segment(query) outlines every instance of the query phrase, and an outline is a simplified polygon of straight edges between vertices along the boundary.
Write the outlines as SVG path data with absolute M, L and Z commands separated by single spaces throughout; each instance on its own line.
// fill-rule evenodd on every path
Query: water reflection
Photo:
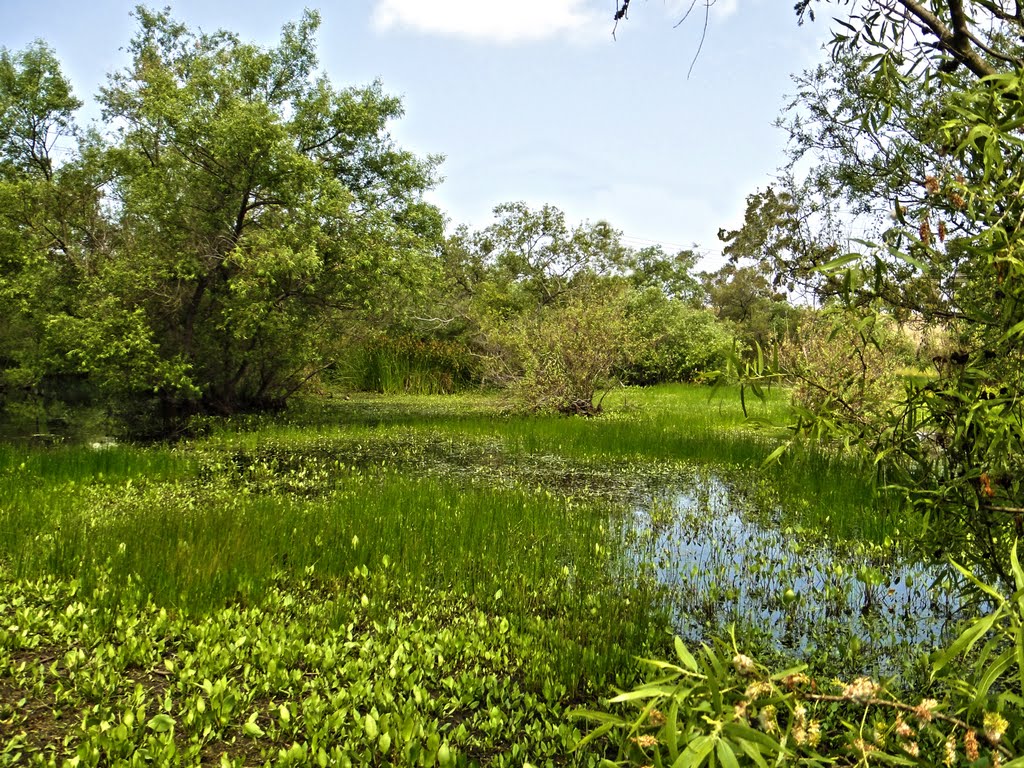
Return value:
M 661 489 L 633 508 L 623 531 L 634 567 L 663 588 L 679 633 L 697 640 L 733 622 L 742 627 L 745 638 L 754 632 L 779 649 L 845 661 L 847 667 L 879 673 L 895 672 L 929 649 L 939 646 L 957 618 L 950 574 L 943 567 L 912 561 L 890 548 L 835 543 L 788 526 L 778 511 L 752 509 L 716 475 L 697 477 L 690 487 Z

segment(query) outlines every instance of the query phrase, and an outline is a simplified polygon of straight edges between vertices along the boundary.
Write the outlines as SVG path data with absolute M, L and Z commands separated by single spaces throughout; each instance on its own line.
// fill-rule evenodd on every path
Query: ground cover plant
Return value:
M 889 537 L 898 523 L 873 504 L 867 474 L 824 454 L 805 454 L 799 483 L 757 468 L 773 447 L 772 433 L 751 428 L 736 397 L 709 400 L 710 388 L 679 386 L 614 392 L 606 416 L 588 420 L 508 414 L 491 396 L 319 398 L 278 416 L 205 420 L 206 436 L 165 448 L 111 445 L 0 449 L 0 560 L 4 622 L 0 629 L 0 707 L 6 764 L 215 764 L 592 765 L 618 754 L 617 744 L 595 740 L 577 751 L 588 727 L 569 712 L 596 709 L 612 691 L 642 685 L 646 671 L 636 658 L 667 654 L 678 631 L 694 642 L 725 634 L 731 622 L 768 661 L 809 654 L 822 673 L 856 664 L 919 681 L 912 666 L 891 661 L 930 646 L 935 637 L 901 640 L 883 606 L 895 604 L 884 575 L 900 556 Z M 721 537 L 719 561 L 690 559 L 682 540 L 708 540 L 720 518 L 742 522 L 735 538 Z M 834 634 L 811 635 L 817 589 L 832 589 Z M 841 610 L 857 610 L 870 593 L 883 608 L 854 630 Z M 800 581 L 814 550 L 822 553 L 832 568 Z M 785 397 L 773 395 L 758 411 L 765 418 L 785 413 Z M 790 637 L 757 630 L 767 622 L 790 626 Z M 778 551 L 766 549 L 764 529 L 786 542 Z

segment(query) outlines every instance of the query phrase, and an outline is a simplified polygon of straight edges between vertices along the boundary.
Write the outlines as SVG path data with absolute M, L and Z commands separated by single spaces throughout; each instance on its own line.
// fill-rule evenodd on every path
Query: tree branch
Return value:
M 943 49 L 950 53 L 979 77 L 983 77 L 996 74 L 997 70 L 971 47 L 971 37 L 966 15 L 963 9 L 962 0 L 947 0 L 953 24 L 952 30 L 948 27 L 931 11 L 914 0 L 897 0 L 903 7 L 925 25 L 928 31 L 938 38 Z

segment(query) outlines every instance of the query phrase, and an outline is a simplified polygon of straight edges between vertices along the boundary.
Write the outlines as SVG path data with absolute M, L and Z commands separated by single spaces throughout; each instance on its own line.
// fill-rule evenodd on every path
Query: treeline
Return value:
M 319 70 L 314 48 L 319 19 L 313 11 L 284 28 L 276 48 L 260 48 L 228 32 L 195 33 L 168 15 L 139 8 L 128 67 L 112 74 L 97 96 L 103 125 L 82 126 L 75 119 L 81 106 L 53 51 L 40 41 L 22 51 L 0 53 L 0 394 L 5 414 L 56 423 L 69 406 L 101 405 L 127 429 L 141 434 L 179 428 L 190 416 L 282 407 L 301 388 L 332 378 L 350 386 L 390 391 L 446 391 L 477 384 L 507 387 L 525 407 L 591 412 L 596 391 L 613 379 L 639 384 L 700 378 L 721 369 L 729 350 L 781 337 L 797 313 L 757 268 L 729 266 L 715 275 L 696 275 L 696 254 L 629 249 L 608 223 L 570 225 L 554 207 L 498 206 L 492 226 L 445 237 L 445 216 L 423 196 L 438 181 L 439 157 L 418 157 L 396 145 L 387 129 L 403 108 L 379 83 L 339 89 Z

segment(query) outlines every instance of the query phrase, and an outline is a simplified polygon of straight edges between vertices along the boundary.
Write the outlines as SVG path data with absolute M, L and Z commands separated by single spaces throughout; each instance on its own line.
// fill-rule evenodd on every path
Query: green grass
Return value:
M 285 420 L 260 420 L 258 430 L 241 431 L 234 422 L 218 432 L 220 443 L 251 446 L 258 441 L 276 441 L 298 447 L 337 436 L 370 442 L 400 435 L 428 436 L 458 443 L 486 440 L 495 444 L 502 455 L 516 457 L 557 456 L 594 465 L 623 463 L 686 462 L 718 466 L 731 475 L 737 467 L 746 470 L 745 486 L 760 484 L 775 497 L 760 506 L 776 508 L 786 523 L 819 530 L 830 537 L 881 542 L 910 524 L 900 516 L 898 499 L 877 495 L 874 467 L 833 451 L 808 446 L 766 467 L 761 464 L 787 436 L 788 394 L 777 388 L 769 391 L 764 402 L 748 396 L 744 413 L 738 388 L 712 389 L 708 387 L 680 384 L 615 390 L 605 399 L 605 414 L 592 420 L 550 415 L 523 416 L 507 412 L 501 400 L 492 395 L 462 394 L 443 398 L 416 396 L 389 397 L 359 396 L 351 400 L 336 398 L 302 404 Z
M 0 609 L 16 618 L 0 630 L 0 732 L 22 733 L 0 746 L 29 764 L 77 754 L 86 766 L 144 754 L 172 765 L 224 760 L 229 764 L 346 764 L 330 745 L 367 762 L 439 765 L 447 743 L 451 764 L 544 762 L 594 764 L 600 755 L 568 752 L 580 734 L 566 725 L 565 710 L 638 680 L 634 657 L 664 653 L 671 638 L 663 593 L 618 540 L 632 503 L 700 470 L 720 477 L 753 508 L 788 525 L 812 525 L 820 536 L 880 540 L 894 524 L 872 501 L 870 472 L 832 453 L 807 452 L 764 470 L 759 466 L 785 433 L 746 421 L 735 391 L 710 400 L 706 387 L 678 386 L 613 392 L 595 419 L 510 415 L 500 400 L 488 395 L 317 398 L 278 416 L 210 422 L 208 436 L 175 446 L 0 448 Z M 747 403 L 751 414 L 767 422 L 785 418 L 786 394 L 774 391 L 768 401 Z M 236 703 L 211 721 L 214 688 L 222 682 Z M 409 703 L 415 685 L 425 700 L 459 704 Z M 325 649 L 346 662 L 323 667 Z M 344 716 L 322 716 L 324 701 Z

